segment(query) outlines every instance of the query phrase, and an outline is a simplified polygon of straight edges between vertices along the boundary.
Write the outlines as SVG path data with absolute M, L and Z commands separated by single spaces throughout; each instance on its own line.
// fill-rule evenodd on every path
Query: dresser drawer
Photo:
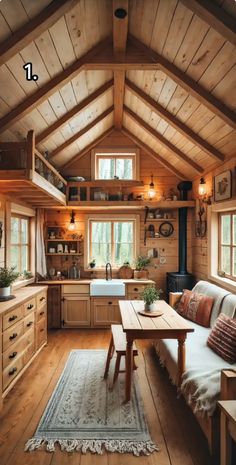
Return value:
M 30 312 L 30 314 L 26 317 L 24 319 L 24 333 L 25 333 L 30 330 L 30 329 L 34 327 L 35 317 L 35 316 L 34 312 Z
M 44 291 L 42 291 L 36 296 L 37 302 L 37 309 L 38 309 L 44 305 L 46 303 L 47 299 L 47 293 L 45 289 Z
M 19 341 L 14 344 L 3 353 L 3 369 L 4 369 L 11 364 L 17 359 L 18 359 L 20 355 L 22 355 L 23 352 L 25 347 L 25 342 L 23 338 L 22 337 Z
M 39 308 L 37 308 L 36 315 L 36 321 L 39 322 L 42 318 L 46 318 L 47 312 L 47 307 L 45 303 L 44 305 Z
M 90 285 L 88 284 L 71 284 L 73 285 L 67 284 L 66 286 L 66 284 L 62 286 L 62 294 L 84 294 L 89 295 L 90 293 Z
M 23 353 L 18 359 L 6 368 L 3 372 L 3 392 L 15 377 L 16 377 L 23 367 Z
M 46 320 L 47 319 L 43 318 L 36 324 L 36 338 L 37 350 L 47 339 L 47 331 Z
M 24 303 L 24 316 L 26 316 L 31 312 L 33 312 L 36 308 L 36 300 L 37 299 L 33 298 Z
M 127 287 L 127 294 L 138 294 L 142 293 L 147 286 L 148 285 L 142 284 L 128 284 Z
M 23 307 L 21 306 L 19 306 L 9 312 L 3 316 L 3 331 L 4 331 L 11 326 L 20 320 L 23 316 Z
M 24 326 L 23 321 L 20 323 L 19 323 L 8 329 L 3 333 L 3 351 L 5 351 L 7 349 L 17 341 L 18 341 L 23 334 L 24 330 Z
M 132 293 L 131 295 L 131 293 L 127 295 L 127 300 L 142 300 L 139 293 Z

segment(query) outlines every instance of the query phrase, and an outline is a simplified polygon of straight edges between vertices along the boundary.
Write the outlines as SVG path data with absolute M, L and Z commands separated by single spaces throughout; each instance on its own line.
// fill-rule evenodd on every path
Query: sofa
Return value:
M 214 298 L 209 328 L 204 327 L 192 322 L 191 323 L 194 329 L 194 333 L 189 333 L 186 340 L 186 365 L 181 384 L 180 392 L 184 397 L 194 413 L 208 441 L 209 447 L 212 454 L 216 451 L 216 447 L 219 440 L 219 414 L 217 404 L 218 400 L 224 398 L 236 398 L 236 364 L 229 364 L 213 351 L 207 344 L 207 338 L 217 318 L 221 312 L 232 318 L 236 318 L 236 295 L 229 292 L 215 285 L 205 281 L 199 281 L 193 289 L 194 292 L 210 296 Z M 171 382 L 177 386 L 177 376 L 178 372 L 177 365 L 178 349 L 176 340 L 169 339 L 167 340 L 158 340 L 154 341 L 154 346 L 161 364 L 167 369 Z M 182 293 L 170 293 L 170 305 L 175 308 L 178 301 L 181 297 Z

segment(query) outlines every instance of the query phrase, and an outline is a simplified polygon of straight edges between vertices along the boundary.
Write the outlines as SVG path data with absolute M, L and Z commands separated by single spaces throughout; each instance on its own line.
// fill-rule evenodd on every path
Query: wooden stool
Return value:
M 108 351 L 105 370 L 104 375 L 104 379 L 107 378 L 111 360 L 115 351 L 117 355 L 113 379 L 113 386 L 116 381 L 119 373 L 124 373 L 126 370 L 120 370 L 120 364 L 122 356 L 126 357 L 126 336 L 122 329 L 122 325 L 111 325 L 111 338 Z M 133 347 L 133 358 L 138 355 L 138 351 L 136 346 L 134 342 Z M 137 367 L 134 359 L 133 368 L 135 371 Z

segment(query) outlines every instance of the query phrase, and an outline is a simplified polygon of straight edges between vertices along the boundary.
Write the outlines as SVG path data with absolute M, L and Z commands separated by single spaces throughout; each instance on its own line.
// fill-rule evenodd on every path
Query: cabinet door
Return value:
M 67 327 L 90 327 L 90 297 L 85 296 L 65 295 L 62 299 L 62 327 L 66 328 Z
M 48 288 L 48 328 L 51 329 L 56 329 L 61 327 L 61 286 L 59 285 L 49 285 Z
M 92 322 L 94 327 L 108 327 L 112 324 L 121 323 L 120 309 L 119 308 L 118 299 L 114 299 L 112 298 L 98 298 L 92 299 L 93 311 L 93 318 Z

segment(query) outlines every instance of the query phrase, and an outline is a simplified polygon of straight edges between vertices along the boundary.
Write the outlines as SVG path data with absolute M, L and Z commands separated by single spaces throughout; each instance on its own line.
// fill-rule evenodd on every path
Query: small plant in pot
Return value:
M 20 275 L 21 274 L 15 271 L 15 267 L 1 267 L 0 270 L 0 298 L 5 298 L 10 296 L 10 293 L 11 285 Z
M 159 300 L 160 296 L 161 295 L 163 291 L 160 289 L 158 289 L 154 286 L 147 286 L 144 290 L 141 296 L 145 303 L 145 311 L 152 311 L 153 309 L 153 305 L 155 301 Z
M 151 259 L 149 257 L 139 255 L 141 256 L 138 256 L 135 262 L 134 279 L 148 279 L 149 273 L 149 271 L 145 268 L 151 263 Z

